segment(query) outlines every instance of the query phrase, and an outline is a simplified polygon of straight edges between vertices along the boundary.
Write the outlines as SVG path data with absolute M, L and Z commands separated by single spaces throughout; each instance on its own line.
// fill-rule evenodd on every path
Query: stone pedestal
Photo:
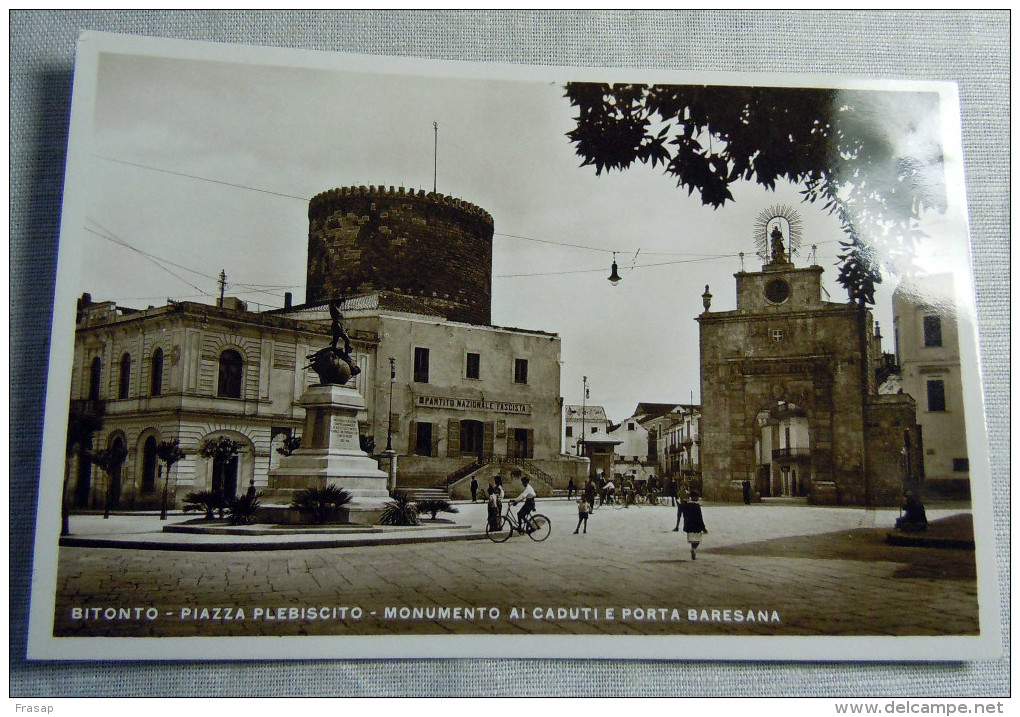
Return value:
M 355 499 L 347 506 L 350 522 L 375 524 L 384 504 L 391 498 L 387 489 L 387 473 L 379 469 L 378 464 L 360 448 L 357 412 L 364 408 L 364 399 L 354 389 L 337 385 L 316 385 L 308 388 L 298 401 L 307 411 L 300 447 L 292 455 L 283 457 L 276 468 L 269 472 L 269 485 L 263 499 L 268 513 L 277 513 L 280 506 L 289 506 L 296 493 L 307 488 L 334 485 L 349 492 Z M 282 519 L 278 522 L 293 522 Z

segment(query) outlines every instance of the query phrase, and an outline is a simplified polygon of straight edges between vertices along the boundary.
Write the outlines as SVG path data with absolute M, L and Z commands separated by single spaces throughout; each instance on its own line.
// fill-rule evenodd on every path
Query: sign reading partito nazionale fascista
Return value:
M 530 414 L 532 409 L 531 404 L 506 402 L 452 397 L 423 396 L 416 397 L 416 405 L 420 407 L 433 408 L 447 408 L 467 410 L 485 410 L 511 414 Z

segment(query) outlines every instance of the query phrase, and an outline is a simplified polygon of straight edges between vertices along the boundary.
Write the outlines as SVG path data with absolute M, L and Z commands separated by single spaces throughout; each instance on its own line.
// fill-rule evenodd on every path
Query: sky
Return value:
M 84 250 L 78 280 L 79 291 L 132 308 L 163 305 L 167 298 L 214 303 L 220 270 L 227 274 L 227 295 L 242 297 L 252 309 L 282 307 L 284 290 L 304 301 L 309 198 L 332 187 L 383 184 L 431 191 L 435 164 L 437 190 L 485 208 L 494 218 L 492 322 L 497 325 L 556 332 L 562 339 L 561 393 L 566 403 L 581 403 L 582 377 L 587 376 L 591 403 L 603 405 L 613 422 L 629 416 L 638 402 L 700 402 L 697 322 L 706 283 L 714 296 L 712 310 L 735 309 L 735 271 L 759 269 L 753 230 L 758 213 L 775 205 L 791 205 L 803 221 L 802 250 L 795 263 L 806 266 L 813 244 L 830 300 L 845 301 L 845 291 L 835 283 L 840 224 L 817 206 L 801 203 L 797 187 L 779 186 L 774 193 L 750 184 L 736 185 L 735 201 L 715 211 L 676 187 L 674 179 L 644 165 L 600 176 L 581 163 L 567 137 L 576 114 L 563 94 L 563 79 L 548 70 L 527 79 L 503 79 L 498 68 L 485 68 L 474 77 L 445 77 L 446 69 L 426 64 L 408 73 L 351 71 L 335 56 L 338 69 L 236 61 L 101 53 L 98 63 L 88 153 L 88 186 L 69 188 L 87 195 L 84 226 L 63 228 L 63 239 L 81 240 Z M 874 312 L 891 338 L 891 280 L 880 286 Z M 959 238 L 956 216 L 931 219 L 936 234 Z M 623 279 L 616 287 L 607 281 L 614 252 Z

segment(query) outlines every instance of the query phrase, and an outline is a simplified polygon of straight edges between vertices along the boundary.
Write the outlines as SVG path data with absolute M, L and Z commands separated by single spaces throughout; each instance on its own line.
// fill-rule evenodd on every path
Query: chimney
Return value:
M 287 291 L 284 295 L 284 309 L 291 308 L 293 296 L 291 292 Z

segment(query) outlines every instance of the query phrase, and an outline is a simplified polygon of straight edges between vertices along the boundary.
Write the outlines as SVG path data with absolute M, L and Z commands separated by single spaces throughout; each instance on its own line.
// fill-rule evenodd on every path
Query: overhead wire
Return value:
M 307 202 L 309 198 L 260 188 L 242 184 L 213 179 L 183 172 L 97 155 L 93 155 L 97 158 L 111 162 L 201 181 Z M 695 252 L 663 252 L 643 251 L 648 256 L 682 256 L 695 258 L 675 261 L 636 265 L 637 256 L 644 250 L 638 247 L 629 270 L 659 266 L 736 257 L 740 254 L 714 254 Z M 606 248 L 500 232 L 494 232 L 493 235 L 532 242 L 611 254 L 621 251 Z M 602 272 L 604 268 L 592 269 L 496 275 L 492 278 L 514 278 L 538 276 L 550 276 Z M 253 287 L 272 288 L 299 288 L 299 286 L 248 284 L 236 282 L 229 285 L 246 287 L 252 292 L 281 297 L 283 295 L 260 290 Z M 148 258 L 164 262 L 208 278 L 219 279 L 197 271 L 151 255 L 125 243 L 124 246 L 137 252 Z M 828 240 L 814 243 L 817 245 L 835 243 L 839 240 Z M 198 290 L 203 291 L 183 279 L 181 279 Z
M 121 241 L 117 241 L 113 238 L 104 235 L 88 227 L 83 227 L 85 231 L 122 246 L 138 253 L 158 267 L 169 274 L 198 291 L 207 296 L 212 296 L 212 294 L 204 290 L 168 268 L 159 262 L 156 258 Z

